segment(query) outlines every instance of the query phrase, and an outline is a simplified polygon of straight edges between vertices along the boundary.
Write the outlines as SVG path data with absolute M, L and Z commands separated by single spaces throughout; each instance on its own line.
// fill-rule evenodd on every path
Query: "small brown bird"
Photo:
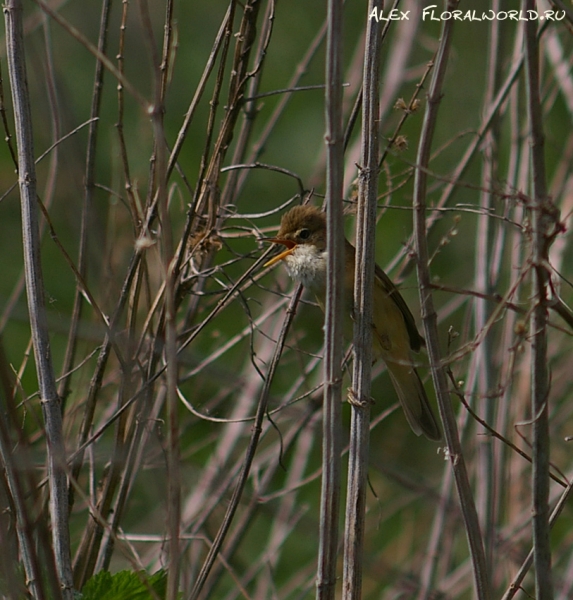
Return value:
M 375 265 L 374 301 L 373 310 L 373 360 L 381 357 L 386 363 L 391 379 L 411 428 L 418 435 L 423 434 L 431 440 L 441 441 L 441 431 L 431 408 L 422 383 L 412 362 L 411 351 L 419 352 L 424 342 L 417 329 L 413 316 L 397 288 L 379 266 Z M 268 241 L 286 246 L 286 249 L 267 262 L 265 266 L 273 265 L 280 260 L 284 261 L 291 276 L 315 294 L 319 304 L 324 312 L 326 289 L 326 217 L 316 206 L 295 206 L 283 215 L 277 236 Z M 353 328 L 353 298 L 355 263 L 355 248 L 345 239 L 345 294 L 348 318 L 345 328 L 351 339 Z

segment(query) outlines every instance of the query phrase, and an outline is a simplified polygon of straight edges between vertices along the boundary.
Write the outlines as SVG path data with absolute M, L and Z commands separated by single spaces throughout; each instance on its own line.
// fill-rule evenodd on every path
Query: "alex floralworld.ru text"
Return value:
M 499 20 L 530 21 L 537 20 L 562 21 L 565 17 L 565 11 L 556 11 L 550 10 L 539 12 L 532 10 L 523 11 L 519 10 L 497 11 L 492 10 L 484 11 L 469 10 L 465 11 L 459 10 L 437 12 L 438 5 L 430 5 L 422 9 L 422 20 L 435 21 L 444 21 L 448 20 L 465 21 L 486 21 Z M 374 8 L 367 18 L 378 21 L 393 21 L 410 20 L 410 10 L 404 11 L 396 9 L 392 9 L 385 15 L 383 10 Z

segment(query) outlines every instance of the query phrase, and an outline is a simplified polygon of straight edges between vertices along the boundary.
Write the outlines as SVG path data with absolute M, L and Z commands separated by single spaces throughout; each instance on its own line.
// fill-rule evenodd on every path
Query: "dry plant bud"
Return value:
M 394 105 L 394 109 L 403 111 L 409 114 L 413 114 L 419 109 L 421 105 L 421 101 L 418 99 L 414 99 L 409 105 L 403 98 L 399 98 Z
M 414 113 L 415 112 L 419 109 L 421 105 L 421 101 L 418 99 L 414 99 L 411 104 L 409 108 L 410 112 Z
M 524 320 L 519 320 L 515 323 L 514 330 L 515 335 L 520 336 L 524 336 L 527 332 L 527 324 Z
M 222 242 L 220 236 L 212 230 L 208 233 L 204 229 L 198 231 L 190 237 L 188 243 L 190 252 L 195 253 L 199 253 L 203 255 L 213 252 L 219 251 L 222 247 Z
M 395 138 L 393 142 L 393 145 L 400 153 L 408 148 L 408 142 L 407 137 L 403 135 L 400 135 Z
M 448 336 L 450 340 L 452 340 L 456 338 L 460 335 L 458 331 L 453 328 L 455 327 L 451 326 L 450 326 L 448 330 Z

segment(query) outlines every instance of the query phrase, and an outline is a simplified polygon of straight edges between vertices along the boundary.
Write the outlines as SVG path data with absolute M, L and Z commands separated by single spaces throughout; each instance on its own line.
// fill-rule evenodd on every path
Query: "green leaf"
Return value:
M 82 591 L 82 600 L 155 600 L 155 598 L 165 598 L 167 578 L 167 571 L 161 570 L 150 576 L 144 571 L 135 572 L 131 571 L 123 571 L 113 574 L 103 571 L 95 575 L 87 582 Z M 154 591 L 155 596 L 151 593 L 150 588 Z

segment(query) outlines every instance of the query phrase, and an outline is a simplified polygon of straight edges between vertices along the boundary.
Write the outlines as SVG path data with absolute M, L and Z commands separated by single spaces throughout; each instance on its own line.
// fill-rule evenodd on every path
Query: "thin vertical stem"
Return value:
M 373 295 L 375 254 L 375 238 L 378 174 L 378 127 L 379 96 L 378 87 L 381 38 L 381 28 L 377 19 L 369 19 L 367 23 L 362 93 L 362 142 L 357 217 L 354 311 L 355 319 L 353 386 L 351 409 L 351 429 L 345 529 L 343 598 L 348 600 L 361 598 L 364 532 L 369 446 L 369 434 L 372 349 Z M 380 0 L 369 0 L 368 15 L 380 4 Z
M 37 553 L 35 550 L 29 512 L 26 505 L 26 496 L 22 488 L 21 478 L 14 460 L 13 444 L 9 434 L 10 423 L 6 417 L 7 412 L 3 397 L 0 412 L 0 458 L 2 462 L 3 476 L 11 497 L 11 501 L 13 509 L 13 520 L 16 525 L 16 531 L 18 538 L 18 547 L 20 558 L 28 584 L 28 591 L 34 600 L 42 600 L 47 597 Z
M 528 554 L 517 573 L 514 577 L 505 593 L 501 598 L 501 600 L 512 600 L 517 593 L 522 589 L 521 585 L 531 566 L 534 561 L 534 556 L 535 548 L 533 548 Z M 573 491 L 573 483 L 570 483 L 564 491 L 552 512 L 549 519 L 549 528 L 553 527 L 557 519 L 561 514 L 563 510 L 570 498 Z
M 202 567 L 195 580 L 192 590 L 188 596 L 189 600 L 196 600 L 200 596 L 208 576 L 219 553 L 223 543 L 228 533 L 241 499 L 251 468 L 262 431 L 262 424 L 267 412 L 270 390 L 282 353 L 287 335 L 295 315 L 295 308 L 299 301 L 303 288 L 299 284 L 290 302 L 270 365 L 265 382 L 258 401 L 256 413 L 251 432 L 251 436 L 240 473 L 227 508 L 225 516 Z
M 327 30 L 326 91 L 325 97 L 326 111 L 327 177 L 326 186 L 327 226 L 327 287 L 325 311 L 325 360 L 324 364 L 323 469 L 321 496 L 320 538 L 316 587 L 316 598 L 322 600 L 335 598 L 336 571 L 338 543 L 338 526 L 340 499 L 341 406 L 342 366 L 343 355 L 342 344 L 342 330 L 344 278 L 344 240 L 342 207 L 343 177 L 342 85 L 342 0 L 328 0 Z
M 73 594 L 68 517 L 67 480 L 65 469 L 65 452 L 60 399 L 57 392 L 50 345 L 45 307 L 43 277 L 41 264 L 39 226 L 31 112 L 27 82 L 23 39 L 22 6 L 20 0 L 9 0 L 4 7 L 6 27 L 7 54 L 14 110 L 18 157 L 18 169 L 21 204 L 25 274 L 30 322 L 41 402 L 46 431 L 50 498 L 49 503 L 55 559 L 63 597 L 71 600 Z
M 166 365 L 166 400 L 167 434 L 166 460 L 167 464 L 167 511 L 168 557 L 169 563 L 166 596 L 166 600 L 175 600 L 179 593 L 180 564 L 181 484 L 179 463 L 180 459 L 178 414 L 177 410 L 179 402 L 177 393 L 178 369 L 175 290 L 176 282 L 173 230 L 169 210 L 167 186 L 167 173 L 168 157 L 165 143 L 164 116 L 164 105 L 167 82 L 166 75 L 169 70 L 169 57 L 171 44 L 172 18 L 172 3 L 168 1 L 164 31 L 163 55 L 161 59 L 154 39 L 151 18 L 146 0 L 139 0 L 140 12 L 147 39 L 154 76 L 155 90 L 153 107 L 150 111 L 154 135 L 155 181 L 155 190 L 161 227 L 161 248 L 164 285 L 164 331 L 165 341 L 164 358 Z
M 488 600 L 490 596 L 490 588 L 480 527 L 454 415 L 450 400 L 446 374 L 441 362 L 436 313 L 430 286 L 429 255 L 427 239 L 426 216 L 427 169 L 429 162 L 432 142 L 449 54 L 452 36 L 452 21 L 446 21 L 443 27 L 441 40 L 428 96 L 428 100 L 417 155 L 414 188 L 414 230 L 421 309 L 432 375 L 437 395 L 449 455 L 460 500 L 473 565 L 476 595 L 479 600 Z M 459 3 L 454 0 L 447 2 L 447 10 L 454 10 Z
M 547 365 L 547 296 L 548 275 L 546 267 L 550 243 L 549 232 L 552 219 L 551 208 L 547 193 L 544 152 L 543 118 L 539 90 L 539 52 L 537 36 L 537 24 L 533 21 L 525 23 L 525 42 L 528 114 L 530 127 L 531 161 L 533 192 L 531 217 L 532 225 L 532 258 L 534 267 L 532 273 L 531 349 L 532 353 L 531 392 L 533 427 L 532 512 L 534 561 L 536 577 L 536 599 L 541 600 L 551 600 L 553 596 L 549 517 L 549 488 L 550 446 L 548 409 L 549 381 Z M 531 0 L 523 0 L 523 10 L 535 10 L 535 3 Z
M 484 136 L 482 175 L 482 192 L 480 196 L 480 204 L 484 213 L 478 217 L 475 252 L 475 288 L 485 294 L 493 293 L 494 283 L 491 277 L 495 251 L 492 245 L 493 236 L 489 211 L 494 207 L 494 196 L 490 189 L 491 183 L 497 180 L 497 157 L 499 144 L 498 133 L 500 118 L 494 118 L 492 126 Z M 477 479 L 476 501 L 483 531 L 488 572 L 493 573 L 493 563 L 495 536 L 495 524 L 498 496 L 495 484 L 499 466 L 496 462 L 495 444 L 492 438 L 487 438 L 479 444 L 479 475 Z M 490 336 L 486 336 L 475 352 L 472 366 L 476 373 L 476 380 L 474 384 L 478 392 L 478 401 L 487 422 L 493 424 L 496 412 L 496 404 L 490 401 L 488 394 L 495 376 L 494 363 L 490 358 L 493 354 L 494 339 Z M 488 55 L 488 69 L 486 75 L 486 87 L 484 101 L 484 108 L 493 103 L 498 85 L 501 61 L 500 48 L 500 21 L 493 20 L 489 32 Z M 484 298 L 475 300 L 473 315 L 476 336 L 484 328 L 491 314 L 491 310 Z M 499 0 L 494 0 L 492 7 L 494 11 L 499 11 Z
M 95 187 L 95 171 L 97 142 L 99 127 L 99 118 L 103 85 L 104 66 L 101 61 L 96 61 L 90 118 L 87 148 L 84 189 L 80 233 L 78 259 L 78 270 L 85 281 L 87 270 L 88 236 L 93 198 Z M 79 325 L 83 311 L 84 299 L 79 284 L 75 294 L 71 323 L 68 336 L 68 341 L 62 371 L 65 375 L 60 379 L 58 391 L 65 411 L 65 403 L 70 390 L 71 375 L 76 353 Z M 98 49 L 103 55 L 106 50 L 109 19 L 111 8 L 112 0 L 105 0 L 102 5 L 98 45 Z M 70 499 L 73 503 L 73 486 L 70 486 Z
M 258 93 L 261 82 L 263 70 L 262 66 L 267 53 L 272 33 L 275 16 L 275 0 L 269 0 L 264 17 L 255 59 L 255 68 L 245 95 L 249 98 L 254 96 Z M 231 164 L 238 164 L 243 162 L 248 143 L 251 137 L 256 117 L 259 109 L 255 100 L 245 101 L 243 120 L 237 136 L 237 143 L 234 150 Z M 221 195 L 221 203 L 223 207 L 234 202 L 237 195 L 237 184 L 241 176 L 241 170 L 232 170 L 228 177 Z

